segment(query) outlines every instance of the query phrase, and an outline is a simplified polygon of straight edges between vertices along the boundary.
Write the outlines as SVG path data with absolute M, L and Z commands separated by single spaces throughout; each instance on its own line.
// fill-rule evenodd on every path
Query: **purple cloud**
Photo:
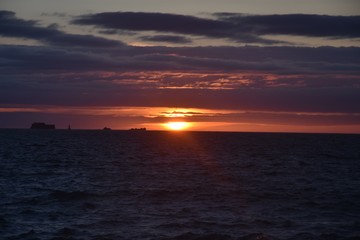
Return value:
M 282 42 L 264 38 L 265 35 L 286 35 L 335 38 L 356 38 L 360 37 L 360 31 L 357 29 L 360 24 L 360 16 L 337 16 L 305 14 L 265 15 L 249 15 L 233 13 L 217 13 L 213 14 L 217 19 L 194 17 L 196 16 L 162 13 L 132 12 L 105 12 L 79 16 L 71 22 L 80 25 L 91 25 L 106 29 L 126 30 L 135 31 L 151 31 L 201 36 L 213 38 L 227 38 L 238 42 L 272 44 Z
M 155 35 L 153 36 L 144 36 L 140 37 L 140 39 L 146 41 L 159 42 L 163 42 L 179 44 L 185 44 L 192 43 L 192 39 L 181 36 L 169 35 Z
M 50 25 L 49 27 L 42 27 L 38 26 L 36 21 L 30 20 L 26 20 L 20 19 L 16 17 L 14 12 L 8 11 L 0 11 L 0 35 L 8 37 L 15 37 L 29 39 L 33 39 L 51 45 L 69 47 L 117 47 L 124 46 L 124 44 L 118 41 L 110 40 L 103 38 L 90 35 L 69 34 L 61 31 L 54 27 L 54 25 Z

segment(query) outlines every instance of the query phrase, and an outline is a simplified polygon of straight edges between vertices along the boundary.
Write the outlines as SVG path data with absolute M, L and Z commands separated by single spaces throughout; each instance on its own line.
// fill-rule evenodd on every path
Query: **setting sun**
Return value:
M 190 123 L 184 122 L 167 122 L 169 123 L 165 123 L 165 125 L 168 129 L 178 131 L 183 130 L 189 127 L 190 125 Z

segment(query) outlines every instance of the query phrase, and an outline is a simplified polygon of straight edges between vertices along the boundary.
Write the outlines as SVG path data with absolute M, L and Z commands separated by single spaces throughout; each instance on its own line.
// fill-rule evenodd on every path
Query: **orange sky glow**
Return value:
M 260 132 L 312 132 L 323 133 L 327 132 L 338 133 L 360 133 L 360 127 L 356 122 L 360 114 L 328 113 L 286 112 L 252 111 L 247 111 L 216 109 L 186 108 L 146 107 L 72 107 L 46 106 L 30 106 L 22 107 L 18 106 L 6 107 L 0 107 L 0 113 L 32 113 L 36 115 L 52 116 L 52 118 L 63 115 L 68 116 L 63 120 L 53 121 L 59 129 L 64 128 L 71 124 L 73 129 L 100 129 L 105 126 L 110 127 L 115 130 L 124 130 L 132 128 L 140 128 L 144 127 L 150 130 L 174 130 L 197 131 L 227 131 Z M 343 124 L 350 118 L 354 118 L 353 124 Z M 38 121 L 41 119 L 35 116 L 31 121 Z

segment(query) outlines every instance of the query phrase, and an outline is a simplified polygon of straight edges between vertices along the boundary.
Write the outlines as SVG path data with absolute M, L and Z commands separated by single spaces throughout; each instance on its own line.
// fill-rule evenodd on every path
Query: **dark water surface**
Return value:
M 0 130 L 0 239 L 188 239 L 360 239 L 360 135 L 303 134 L 237 133 L 195 132 L 134 132 L 128 131 Z

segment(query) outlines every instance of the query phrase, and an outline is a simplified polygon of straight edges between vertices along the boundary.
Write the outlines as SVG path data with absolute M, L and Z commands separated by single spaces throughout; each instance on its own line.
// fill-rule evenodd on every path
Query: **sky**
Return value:
M 55 124 L 58 129 L 65 128 L 70 124 L 73 129 L 101 129 L 106 126 L 113 129 L 146 128 L 152 130 L 168 129 L 167 122 L 188 122 L 186 130 L 203 131 L 299 132 L 344 133 L 360 133 L 360 2 L 356 0 L 221 0 L 105 0 L 101 1 L 89 0 L 0 0 L 0 128 L 29 128 L 32 122 L 43 122 Z

